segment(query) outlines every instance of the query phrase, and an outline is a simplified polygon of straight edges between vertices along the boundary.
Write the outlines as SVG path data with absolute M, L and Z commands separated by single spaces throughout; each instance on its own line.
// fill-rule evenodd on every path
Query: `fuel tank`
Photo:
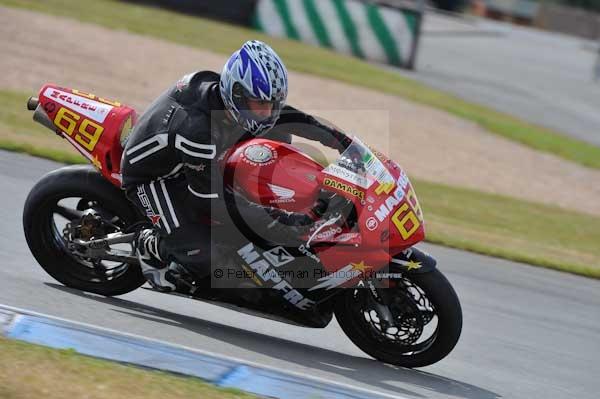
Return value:
M 319 185 L 317 177 L 323 167 L 310 157 L 289 144 L 266 139 L 253 139 L 240 144 L 231 151 L 227 161 L 224 166 L 228 184 L 232 184 L 237 191 L 242 193 L 251 201 L 265 205 L 298 212 L 308 210 L 313 206 L 319 191 Z

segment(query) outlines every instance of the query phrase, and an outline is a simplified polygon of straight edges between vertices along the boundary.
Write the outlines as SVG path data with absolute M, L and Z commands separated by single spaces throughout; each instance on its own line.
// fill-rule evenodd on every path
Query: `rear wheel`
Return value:
M 370 289 L 359 288 L 346 290 L 338 297 L 335 308 L 335 314 L 339 324 L 348 337 L 362 350 L 375 358 L 384 362 L 404 367 L 423 367 L 437 362 L 449 354 L 458 341 L 462 327 L 462 311 L 457 295 L 445 276 L 435 268 L 433 271 L 421 274 L 412 274 L 392 282 L 397 286 L 377 290 L 389 298 L 383 304 Z
M 108 296 L 124 294 L 140 287 L 145 280 L 138 266 L 122 263 L 96 260 L 82 257 L 72 250 L 71 240 L 74 235 L 84 239 L 101 238 L 107 234 L 123 231 L 141 218 L 120 190 L 109 183 L 92 166 L 69 166 L 52 172 L 43 177 L 32 189 L 25 203 L 23 218 L 24 232 L 31 252 L 45 271 L 58 281 L 67 286 Z M 119 244 L 115 248 L 133 253 L 133 248 L 128 244 Z

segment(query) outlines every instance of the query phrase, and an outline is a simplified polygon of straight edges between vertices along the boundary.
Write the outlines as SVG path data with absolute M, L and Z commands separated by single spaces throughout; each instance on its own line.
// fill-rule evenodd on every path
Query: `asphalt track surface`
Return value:
M 597 108 L 600 103 L 600 77 L 593 81 L 594 69 L 600 61 L 597 43 L 575 37 L 542 31 L 481 19 L 450 17 L 427 12 L 417 58 L 416 72 L 398 71 L 432 87 L 455 94 L 460 97 L 521 118 L 527 121 L 549 127 L 571 136 L 600 146 L 600 113 Z
M 29 190 L 44 173 L 61 165 L 28 156 L 0 151 L 1 216 L 0 243 L 0 303 L 47 314 L 209 351 L 368 389 L 395 394 L 404 398 L 458 398 L 481 399 L 508 398 L 596 398 L 600 387 L 600 339 L 600 281 L 598 281 L 431 245 L 423 246 L 438 259 L 440 267 L 454 285 L 463 304 L 464 324 L 462 338 L 450 356 L 435 365 L 418 370 L 403 369 L 379 363 L 366 356 L 349 341 L 335 322 L 323 330 L 302 328 L 250 316 L 200 302 L 141 289 L 117 298 L 107 298 L 65 288 L 50 277 L 39 267 L 29 251 L 23 235 L 21 221 L 23 204 Z

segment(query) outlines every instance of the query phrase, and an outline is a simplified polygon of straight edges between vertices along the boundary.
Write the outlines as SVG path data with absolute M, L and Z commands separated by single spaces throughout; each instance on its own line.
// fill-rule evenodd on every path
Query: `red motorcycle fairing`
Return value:
M 38 110 L 42 110 L 61 136 L 67 140 L 100 171 L 102 175 L 117 187 L 121 186 L 120 164 L 124 144 L 126 139 L 137 119 L 137 115 L 134 109 L 113 101 L 107 100 L 88 93 L 51 84 L 42 86 L 38 96 L 39 102 Z
M 364 188 L 338 177 L 335 182 L 341 181 L 345 185 L 334 187 L 334 190 L 353 202 L 357 212 L 360 237 L 360 244 L 348 246 L 333 239 L 336 245 L 332 247 L 318 247 L 317 252 L 326 270 L 333 272 L 346 269 L 353 271 L 362 269 L 371 274 L 386 266 L 392 261 L 392 257 L 411 247 L 424 239 L 424 223 L 421 210 L 412 186 L 402 169 L 392 161 L 386 160 L 385 164 L 394 181 L 381 183 L 375 180 L 368 183 L 368 187 Z M 319 178 L 327 187 L 328 179 L 332 178 L 324 173 Z M 354 278 L 348 285 L 355 283 L 359 278 Z M 422 266 L 414 264 L 414 269 Z M 350 269 L 349 265 L 358 265 Z
M 424 239 L 424 223 L 421 209 L 410 181 L 401 168 L 382 154 L 364 147 L 367 153 L 364 163 L 371 172 L 368 176 L 358 176 L 333 164 L 324 169 L 317 163 L 291 145 L 264 139 L 255 139 L 239 144 L 232 152 L 224 167 L 233 175 L 234 186 L 251 200 L 266 205 L 273 205 L 276 199 L 285 197 L 286 201 L 280 202 L 279 206 L 289 211 L 306 212 L 315 204 L 320 188 L 335 192 L 354 203 L 358 215 L 356 227 L 334 225 L 318 232 L 312 237 L 310 245 L 320 260 L 320 264 L 311 275 L 315 277 L 308 290 L 301 290 L 302 294 L 318 303 L 330 295 L 314 295 L 312 291 L 322 289 L 326 291 L 334 288 L 354 285 L 361 277 L 372 275 L 392 262 L 391 258 Z M 301 263 L 292 262 L 284 269 L 297 270 Z M 421 264 L 416 261 L 405 267 L 409 270 L 420 268 Z M 308 247 L 299 250 L 310 258 Z M 285 189 L 278 192 L 273 187 Z
M 366 190 L 365 199 L 358 204 L 359 224 L 362 230 L 363 244 L 369 247 L 381 247 L 389 253 L 397 253 L 410 247 L 423 240 L 425 235 L 423 214 L 413 187 L 404 171 L 394 161 L 388 160 L 384 163 L 393 180 L 389 182 L 376 182 Z

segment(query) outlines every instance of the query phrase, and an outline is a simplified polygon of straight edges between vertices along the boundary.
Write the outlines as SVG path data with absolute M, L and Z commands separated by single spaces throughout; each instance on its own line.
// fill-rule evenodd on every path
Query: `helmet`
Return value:
M 255 136 L 269 130 L 276 122 L 285 103 L 287 95 L 287 71 L 282 61 L 272 48 L 260 41 L 254 40 L 247 42 L 237 51 L 232 55 L 225 65 L 220 77 L 220 91 L 225 107 L 236 122 L 245 130 Z M 248 104 L 249 100 L 269 101 L 273 107 L 269 116 L 260 116 L 251 111 Z

